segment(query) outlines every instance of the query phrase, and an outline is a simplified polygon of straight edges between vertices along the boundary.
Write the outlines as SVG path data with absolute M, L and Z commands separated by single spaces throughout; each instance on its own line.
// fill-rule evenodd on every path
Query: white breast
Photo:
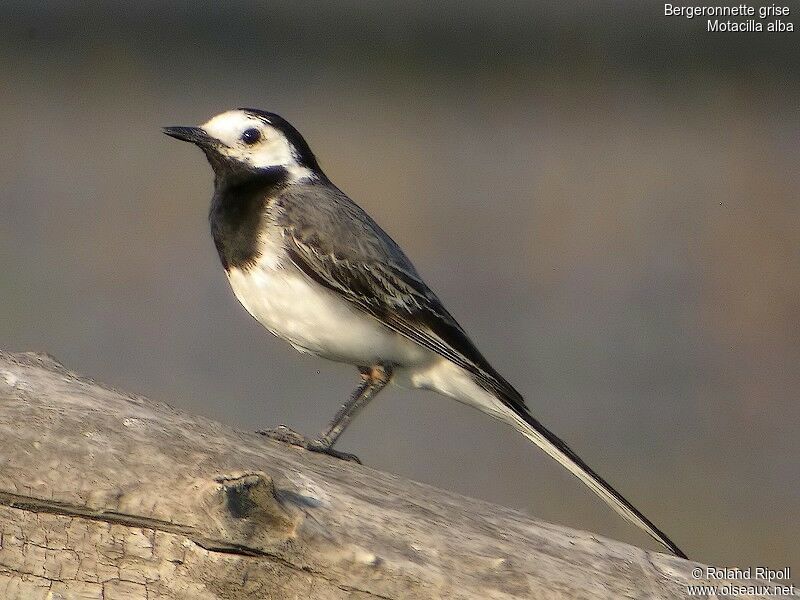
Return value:
M 288 261 L 281 261 L 277 244 L 265 244 L 258 264 L 246 270 L 231 269 L 228 278 L 235 295 L 248 312 L 272 333 L 292 344 L 296 349 L 337 361 L 366 366 L 380 362 L 388 362 L 401 366 L 411 366 L 430 360 L 430 352 L 392 331 L 336 294 L 313 281 Z

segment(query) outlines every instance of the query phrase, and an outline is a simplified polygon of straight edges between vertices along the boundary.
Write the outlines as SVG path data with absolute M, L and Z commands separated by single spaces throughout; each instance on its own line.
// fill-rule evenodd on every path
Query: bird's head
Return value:
M 204 151 L 217 176 L 223 178 L 230 175 L 243 174 L 279 168 L 284 169 L 289 180 L 315 179 L 323 176 L 315 157 L 299 132 L 289 123 L 278 115 L 257 109 L 241 108 L 221 113 L 199 127 L 164 127 L 163 132 L 171 137 L 196 144 Z

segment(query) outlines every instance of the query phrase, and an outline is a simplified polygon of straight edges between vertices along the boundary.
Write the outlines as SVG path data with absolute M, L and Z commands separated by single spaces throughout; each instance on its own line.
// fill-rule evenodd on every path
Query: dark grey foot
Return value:
M 256 433 L 277 441 L 305 448 L 308 442 L 306 437 L 291 429 L 284 425 L 279 425 L 278 427 L 265 430 L 258 430 Z
M 308 438 L 284 425 L 281 425 L 275 428 L 266 430 L 259 430 L 256 433 L 277 441 L 300 447 L 313 452 L 324 453 L 339 459 L 354 462 L 361 464 L 360 460 L 356 455 L 338 451 L 318 439 Z

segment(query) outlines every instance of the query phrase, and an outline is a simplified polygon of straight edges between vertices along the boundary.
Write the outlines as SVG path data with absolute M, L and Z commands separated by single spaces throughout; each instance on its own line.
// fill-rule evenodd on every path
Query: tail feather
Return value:
M 504 403 L 513 417 L 513 425 L 516 429 L 579 479 L 621 516 L 641 529 L 678 557 L 687 558 L 684 552 L 627 500 L 583 461 L 565 442 L 549 430 L 530 414 L 522 403 Z

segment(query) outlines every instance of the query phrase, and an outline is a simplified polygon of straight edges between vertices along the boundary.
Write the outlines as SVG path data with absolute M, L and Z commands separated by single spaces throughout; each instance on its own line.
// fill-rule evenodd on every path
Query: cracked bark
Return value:
M 122 393 L 72 373 L 46 355 L 0 353 L 0 599 L 208 600 L 311 598 L 391 599 L 626 598 L 685 598 L 694 563 L 535 520 L 514 511 L 280 444 L 138 396 Z

